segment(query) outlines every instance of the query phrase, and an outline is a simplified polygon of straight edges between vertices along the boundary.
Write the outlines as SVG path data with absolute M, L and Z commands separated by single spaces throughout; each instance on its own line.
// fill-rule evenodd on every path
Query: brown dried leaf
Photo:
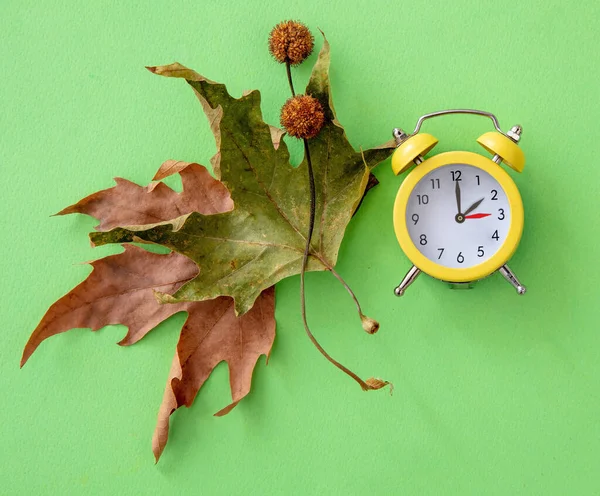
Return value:
M 173 253 L 166 255 L 154 254 L 133 245 L 125 245 L 125 252 L 91 262 L 93 270 L 88 278 L 52 305 L 33 332 L 25 347 L 21 362 L 22 367 L 40 344 L 47 338 L 74 328 L 89 328 L 94 331 L 111 324 L 122 324 L 128 327 L 127 335 L 118 343 L 122 345 L 129 345 L 138 341 L 163 320 L 180 311 L 188 309 L 189 304 L 159 305 L 154 295 L 154 290 L 172 292 L 197 274 L 198 269 L 195 263 L 183 256 Z
M 153 179 L 157 181 L 178 172 L 182 178 L 183 193 L 177 193 L 162 182 L 155 183 L 142 187 L 125 179 L 115 178 L 117 186 L 94 193 L 75 204 L 64 209 L 56 215 L 62 215 L 74 213 L 82 213 L 95 217 L 102 222 L 95 228 L 100 231 L 106 231 L 119 226 L 128 226 L 152 224 L 168 221 L 192 212 L 211 214 L 225 212 L 233 209 L 233 203 L 228 191 L 222 183 L 212 177 L 206 168 L 198 164 L 171 160 L 164 162 Z
M 165 291 L 173 291 L 197 273 L 197 267 L 190 259 L 173 252 L 167 255 L 156 254 L 128 244 L 124 252 L 92 262 L 94 269 L 86 280 L 52 305 L 26 344 L 21 362 L 22 367 L 44 339 L 73 328 L 90 328 L 94 331 L 110 324 L 122 324 L 128 327 L 128 333 L 119 344 L 127 346 L 138 341 L 163 320 L 180 311 L 188 311 L 188 318 L 181 332 L 159 415 L 153 441 L 153 450 L 157 461 L 165 446 L 168 438 L 169 418 L 173 411 L 183 405 L 190 406 L 199 390 L 219 362 L 228 361 L 232 403 L 215 414 L 221 416 L 231 411 L 250 390 L 253 369 L 261 355 L 269 355 L 275 335 L 274 302 L 274 288 L 269 288 L 262 293 L 251 310 L 239 318 L 235 316 L 233 298 L 221 297 L 209 301 L 159 305 L 153 293 L 153 287 Z
M 264 354 L 268 358 L 275 336 L 274 301 L 274 288 L 269 288 L 260 295 L 251 310 L 239 317 L 235 315 L 233 299 L 226 297 L 220 297 L 214 300 L 191 303 L 189 316 L 182 330 L 159 412 L 157 424 L 153 439 L 153 450 L 157 462 L 168 440 L 169 416 L 180 406 L 190 406 L 199 390 L 219 362 L 226 361 L 229 367 L 232 403 L 215 414 L 220 417 L 231 411 L 250 390 L 252 372 L 260 356 Z
M 122 324 L 129 328 L 120 345 L 129 345 L 138 341 L 163 320 L 180 311 L 188 311 L 188 318 L 182 330 L 160 411 L 153 441 L 153 450 L 157 461 L 168 439 L 169 417 L 173 411 L 183 405 L 190 406 L 199 390 L 217 364 L 225 360 L 229 365 L 232 402 L 215 415 L 225 415 L 250 391 L 252 372 L 261 354 L 268 355 L 275 337 L 274 288 L 266 289 L 257 300 L 255 307 L 241 318 L 235 317 L 233 299 L 221 297 L 208 301 L 160 305 L 155 296 L 155 291 L 171 293 L 199 273 L 197 265 L 191 260 L 174 252 L 167 255 L 154 254 L 133 245 L 125 245 L 123 253 L 92 262 L 93 270 L 87 279 L 52 305 L 26 344 L 21 362 L 22 367 L 44 339 L 74 328 L 89 328 L 94 331 L 110 324 Z M 77 212 L 93 215 L 101 221 L 99 229 L 107 229 L 113 223 L 141 224 L 151 222 L 162 216 L 181 216 L 195 210 L 209 214 L 232 210 L 233 203 L 225 187 L 211 176 L 203 166 L 167 160 L 157 172 L 153 180 L 158 181 L 178 172 L 182 178 L 183 192 L 178 194 L 162 183 L 153 183 L 145 188 L 118 178 L 116 187 L 93 194 L 61 212 L 61 214 Z M 274 139 L 282 135 L 273 132 Z
M 383 388 L 389 385 L 390 387 L 390 394 L 392 394 L 393 390 L 393 384 L 388 381 L 385 381 L 381 379 L 372 377 L 365 381 L 371 390 L 378 390 Z

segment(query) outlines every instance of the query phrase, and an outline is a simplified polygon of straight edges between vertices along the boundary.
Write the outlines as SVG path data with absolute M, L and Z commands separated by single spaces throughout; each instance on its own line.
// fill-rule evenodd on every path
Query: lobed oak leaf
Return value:
M 166 292 L 174 291 L 184 283 L 194 277 L 198 270 L 196 265 L 190 260 L 176 253 L 161 255 L 149 252 L 133 245 L 125 245 L 125 252 L 90 262 L 94 270 L 85 280 L 51 306 L 33 332 L 24 349 L 21 366 L 25 364 L 31 355 L 44 340 L 54 335 L 76 328 L 90 328 L 93 332 L 107 325 L 122 324 L 128 328 L 127 334 L 118 344 L 129 345 L 138 341 L 161 322 L 177 312 L 187 309 L 186 303 L 171 305 L 160 305 L 154 295 L 154 290 L 159 289 Z
M 163 245 L 194 260 L 200 267 L 200 273 L 172 295 L 159 295 L 163 302 L 200 301 L 223 295 L 234 297 L 236 313 L 242 314 L 249 310 L 260 293 L 283 278 L 300 273 L 309 218 L 307 203 L 309 196 L 306 157 L 297 169 L 290 165 L 288 148 L 282 140 L 276 147 L 272 127 L 263 121 L 260 106 L 260 93 L 256 91 L 246 93 L 238 99 L 231 97 L 224 84 L 215 83 L 176 62 L 172 65 L 149 68 L 153 73 L 168 77 L 185 78 L 196 94 L 208 118 L 215 137 L 218 152 L 211 161 L 216 175 L 227 186 L 236 207 L 228 213 L 210 215 L 194 212 L 173 222 L 165 222 L 154 226 L 117 228 L 105 233 L 94 233 L 90 235 L 93 244 L 124 243 L 141 240 Z M 315 171 L 317 211 L 316 222 L 307 270 L 328 270 L 335 266 L 339 249 L 346 227 L 362 198 L 369 181 L 371 169 L 390 155 L 395 145 L 393 141 L 366 151 L 355 151 L 336 117 L 331 98 L 329 75 L 330 55 L 326 38 L 305 92 L 321 101 L 327 120 L 320 134 L 310 141 L 310 150 Z
M 234 206 L 229 193 L 223 184 L 212 177 L 206 168 L 198 164 L 169 160 L 162 164 L 152 181 L 159 181 L 172 174 L 180 173 L 183 189 L 181 193 L 177 193 L 162 182 L 154 182 L 144 188 L 123 178 L 115 178 L 116 186 L 92 194 L 56 214 L 63 215 L 74 213 L 87 214 L 100 220 L 97 230 L 104 231 L 120 226 L 127 226 L 153 224 L 171 220 L 194 211 L 207 215 L 231 210 Z
M 153 441 L 153 451 L 157 461 L 167 442 L 170 415 L 182 405 L 189 407 L 216 365 L 222 361 L 228 361 L 232 403 L 215 414 L 221 416 L 231 411 L 250 390 L 253 369 L 261 355 L 269 355 L 275 336 L 274 287 L 263 291 L 250 311 L 236 318 L 231 297 L 223 297 L 201 302 L 186 302 L 160 306 L 153 294 L 153 289 L 174 290 L 198 271 L 194 262 L 174 252 L 166 255 L 152 253 L 129 244 L 124 252 L 92 262 L 94 269 L 87 279 L 52 305 L 26 344 L 21 362 L 22 367 L 40 344 L 49 337 L 73 328 L 90 328 L 94 331 L 110 324 L 122 324 L 128 327 L 127 335 L 118 344 L 129 345 L 138 341 L 163 320 L 180 311 L 188 311 L 188 317 L 182 329 L 159 414 Z
M 215 414 L 221 416 L 229 413 L 250 390 L 252 373 L 257 362 L 261 355 L 269 356 L 275 336 L 275 326 L 274 311 L 275 305 L 274 288 L 268 288 L 261 293 L 251 310 L 238 318 L 235 314 L 233 300 L 228 297 L 220 297 L 214 300 L 186 303 L 191 306 L 188 319 L 183 327 L 165 390 L 152 443 L 157 462 L 166 444 L 168 437 L 170 415 L 182 405 L 190 406 L 199 390 L 217 364 L 222 361 L 227 361 L 229 369 L 232 403 Z
M 153 450 L 157 462 L 168 440 L 169 418 L 173 411 L 183 405 L 190 406 L 199 390 L 219 361 L 226 361 L 229 367 L 232 403 L 215 414 L 223 415 L 231 411 L 250 390 L 253 369 L 261 355 L 269 355 L 275 335 L 274 288 L 268 288 L 259 296 L 253 309 L 239 318 L 235 316 L 232 298 L 222 297 L 207 301 L 160 305 L 155 296 L 155 290 L 171 293 L 198 274 L 198 267 L 193 261 L 175 252 L 165 255 L 152 253 L 132 245 L 124 245 L 125 252 L 91 262 L 93 270 L 88 278 L 52 305 L 32 334 L 25 346 L 21 362 L 22 367 L 45 339 L 73 328 L 89 328 L 94 331 L 111 324 L 123 324 L 129 329 L 119 345 L 131 345 L 138 341 L 163 320 L 180 311 L 188 311 L 188 317 L 182 329 L 153 438 Z M 198 164 L 170 160 L 162 164 L 153 181 L 159 181 L 177 172 L 182 176 L 183 190 L 180 195 L 161 182 L 142 187 L 122 179 L 117 179 L 117 186 L 93 194 L 60 212 L 61 215 L 78 212 L 94 216 L 100 220 L 99 230 L 115 224 L 141 224 L 188 213 L 194 210 L 207 214 L 229 210 L 234 206 L 225 187 Z M 273 132 L 274 143 L 281 137 L 281 133 Z

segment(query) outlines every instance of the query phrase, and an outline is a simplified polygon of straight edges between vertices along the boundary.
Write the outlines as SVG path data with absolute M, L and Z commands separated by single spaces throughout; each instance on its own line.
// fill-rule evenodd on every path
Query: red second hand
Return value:
M 476 213 L 478 214 L 473 214 L 465 216 L 464 218 L 467 219 L 477 219 L 486 217 L 492 215 L 489 213 Z

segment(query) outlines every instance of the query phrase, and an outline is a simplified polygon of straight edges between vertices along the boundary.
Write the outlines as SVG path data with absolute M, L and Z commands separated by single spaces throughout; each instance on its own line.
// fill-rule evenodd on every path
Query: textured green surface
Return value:
M 0 311 L 0 384 L 3 400 L 0 421 L 0 494 L 233 494 L 597 494 L 600 490 L 600 368 L 599 247 L 597 119 L 599 115 L 597 48 L 598 2 L 498 1 L 352 2 L 306 0 L 300 3 L 228 2 L 99 2 L 3 0 L 1 9 L 0 36 L 4 72 L 0 94 L 0 134 L 3 224 L 0 237 L 0 267 L 4 296 Z M 114 252 L 115 247 L 90 248 L 86 234 L 97 222 L 84 216 L 48 217 L 89 193 L 112 185 L 117 174 L 145 184 L 164 159 L 208 162 L 215 151 L 214 140 L 195 96 L 178 81 L 164 81 L 142 67 L 178 61 L 228 85 L 235 97 L 247 89 L 261 88 L 265 120 L 276 123 L 279 105 L 289 96 L 283 68 L 270 61 L 264 41 L 271 26 L 288 16 L 323 29 L 332 45 L 332 80 L 336 109 L 354 146 L 372 147 L 387 139 L 393 126 L 411 127 L 421 113 L 446 107 L 474 107 L 496 111 L 502 125 L 523 124 L 527 167 L 516 179 L 526 206 L 524 239 L 511 265 L 530 290 L 522 299 L 497 275 L 470 292 L 453 291 L 423 276 L 400 301 L 390 291 L 410 265 L 395 242 L 390 213 L 399 181 L 385 163 L 375 171 L 381 183 L 365 200 L 340 249 L 338 269 L 356 289 L 366 312 L 381 321 L 381 332 L 371 337 L 362 332 L 349 299 L 329 273 L 309 273 L 307 280 L 313 330 L 333 355 L 365 376 L 378 375 L 396 383 L 394 393 L 365 393 L 323 359 L 304 335 L 298 311 L 298 277 L 277 286 L 278 335 L 268 367 L 258 366 L 252 393 L 228 417 L 210 417 L 228 401 L 226 366 L 220 365 L 193 407 L 175 414 L 171 439 L 159 465 L 154 467 L 150 441 L 182 316 L 174 317 L 132 348 L 114 345 L 126 333 L 122 327 L 64 333 L 45 342 L 22 371 L 17 368 L 23 344 L 49 305 L 85 277 L 90 268 L 75 263 Z M 463 117 L 435 121 L 425 127 L 442 141 L 436 150 L 478 149 L 474 138 L 490 129 L 487 121 Z M 310 64 L 296 70 L 298 88 L 307 82 Z M 301 147 L 291 147 L 298 162 Z

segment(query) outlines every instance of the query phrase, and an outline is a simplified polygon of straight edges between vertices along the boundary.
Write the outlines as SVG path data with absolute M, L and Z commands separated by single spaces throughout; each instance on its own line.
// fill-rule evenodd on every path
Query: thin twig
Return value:
M 310 213 L 308 233 L 304 253 L 300 281 L 301 310 L 304 327 L 309 338 L 314 345 L 328 361 L 354 379 L 361 387 L 365 391 L 372 388 L 354 373 L 329 355 L 318 342 L 310 330 L 307 322 L 306 313 L 305 286 L 305 273 L 309 256 L 311 239 L 313 235 L 316 206 L 316 196 L 314 178 L 308 140 L 303 139 L 308 168 L 310 195 Z M 351 293 L 358 306 L 358 302 L 348 286 L 342 280 L 339 275 L 336 275 Z
M 329 355 L 319 343 L 312 333 L 307 322 L 306 309 L 305 286 L 305 274 L 308 262 L 312 237 L 314 229 L 316 206 L 316 191 L 312 163 L 308 141 L 307 139 L 303 139 L 304 149 L 307 162 L 310 193 L 310 211 L 309 224 L 300 276 L 300 287 L 301 309 L 302 318 L 305 330 L 309 338 L 313 344 L 327 360 L 339 369 L 355 380 L 361 387 L 365 391 L 376 388 L 364 381 L 353 372 Z M 350 293 L 354 300 L 360 313 L 360 306 L 356 297 L 349 287 L 332 267 L 328 267 L 332 272 L 342 283 Z M 286 64 L 286 70 L 288 81 L 292 95 L 295 96 L 295 92 L 291 73 L 291 69 L 289 61 Z
M 362 312 L 360 304 L 356 296 L 352 290 L 339 273 L 337 273 L 331 266 L 329 269 L 332 274 L 336 277 L 345 288 L 352 298 L 355 304 L 360 315 L 363 315 Z
M 288 61 L 286 61 L 286 69 L 288 81 L 289 85 L 291 90 L 292 96 L 295 96 L 295 92 L 294 88 L 293 83 L 291 72 L 290 62 Z

